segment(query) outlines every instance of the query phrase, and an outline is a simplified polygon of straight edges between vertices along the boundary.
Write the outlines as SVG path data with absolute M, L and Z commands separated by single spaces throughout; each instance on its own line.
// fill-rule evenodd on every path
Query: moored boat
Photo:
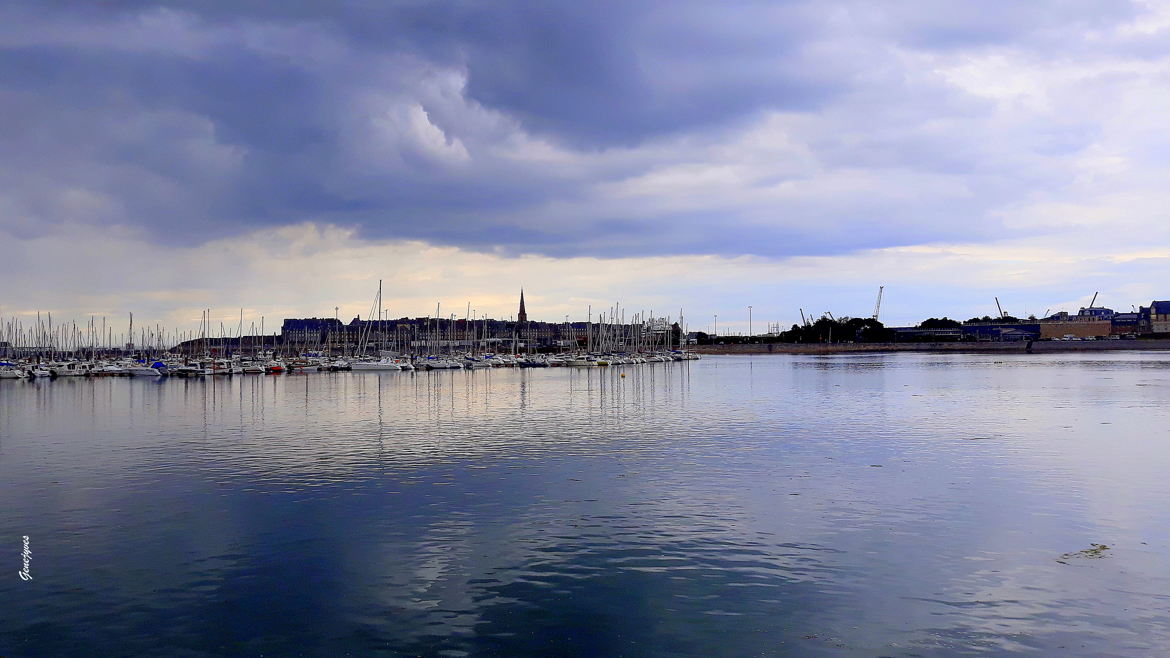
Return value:
M 125 376 L 128 374 L 124 366 L 116 364 L 108 363 L 104 364 L 96 365 L 90 370 L 90 374 L 96 376 Z
M 148 365 L 145 363 L 137 363 L 126 368 L 128 374 L 132 376 L 147 377 L 157 377 L 167 374 L 167 368 L 166 364 L 160 361 L 156 361 Z
M 197 377 L 208 376 L 213 373 L 212 369 L 203 365 L 195 363 L 180 365 L 173 369 L 173 374 L 180 377 Z
M 144 365 L 135 365 L 137 366 L 132 366 L 126 369 L 129 375 L 138 377 L 149 376 L 157 377 L 163 374 L 161 371 L 153 367 Z
M 356 371 L 398 371 L 402 370 L 401 365 L 392 358 L 387 357 L 374 361 L 355 361 L 350 364 L 351 370 Z
M 25 371 L 20 370 L 10 365 L 0 366 L 0 379 L 23 379 L 26 375 Z
M 78 362 L 69 362 L 49 365 L 49 369 L 52 375 L 56 377 L 85 376 L 89 374 L 90 370 L 90 364 Z

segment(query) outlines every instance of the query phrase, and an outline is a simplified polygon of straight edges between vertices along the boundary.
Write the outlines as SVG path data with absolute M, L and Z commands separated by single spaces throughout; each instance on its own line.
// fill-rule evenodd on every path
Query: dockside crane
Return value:
M 879 291 L 872 318 L 875 321 L 879 319 L 880 309 L 884 287 L 885 286 L 879 286 Z
M 1001 319 L 1006 316 L 999 301 L 997 296 L 996 295 L 995 299 L 999 313 L 1000 320 Z

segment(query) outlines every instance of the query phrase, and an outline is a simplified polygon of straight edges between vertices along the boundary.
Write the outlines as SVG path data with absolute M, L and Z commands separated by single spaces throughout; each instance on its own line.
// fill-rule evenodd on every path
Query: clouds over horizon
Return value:
M 1056 245 L 1090 259 L 1108 245 L 1120 254 L 1170 245 L 1164 180 L 1169 172 L 1162 118 L 1170 107 L 1170 13 L 1154 2 L 1099 0 L 1019 2 L 793 2 L 716 5 L 688 2 L 510 3 L 236 3 L 132 2 L 91 5 L 13 1 L 0 8 L 0 140 L 0 234 L 11 243 L 38 244 L 72 226 L 95 227 L 140 243 L 181 249 L 306 223 L 337 229 L 372 245 L 405 241 L 507 257 L 583 258 L 719 257 L 844 257 L 922 245 Z
M 1170 247 L 1084 255 L 1069 252 L 1067 244 L 1040 238 L 1010 246 L 992 245 L 894 247 L 839 256 L 804 256 L 781 259 L 703 255 L 625 258 L 504 256 L 412 241 L 373 242 L 361 239 L 352 230 L 304 224 L 255 231 L 191 246 L 154 245 L 127 232 L 75 225 L 64 228 L 61 233 L 23 240 L 20 248 L 0 261 L 0 278 L 25 277 L 25 285 L 6 290 L 0 302 L 0 322 L 19 316 L 27 326 L 39 313 L 52 312 L 56 322 L 85 324 L 90 316 L 118 321 L 133 311 L 138 326 L 191 330 L 199 326 L 202 311 L 211 308 L 213 321 L 234 329 L 242 314 L 245 329 L 266 319 L 269 332 L 286 317 L 369 317 L 379 278 L 385 280 L 384 305 L 391 317 L 433 316 L 438 302 L 443 314 L 463 315 L 470 305 L 478 315 L 506 319 L 516 313 L 519 290 L 525 288 L 529 316 L 540 321 L 583 320 L 590 305 L 595 315 L 618 302 L 630 311 L 677 317 L 681 308 L 692 329 L 712 330 L 716 314 L 721 332 L 747 330 L 749 304 L 753 305 L 757 331 L 774 322 L 786 327 L 799 320 L 799 308 L 809 315 L 869 316 L 879 283 L 886 286 L 881 319 L 892 325 L 915 323 L 929 315 L 965 318 L 995 313 L 995 295 L 1009 312 L 1024 314 L 1086 306 L 1095 290 L 1103 291 L 1098 302 L 1122 310 L 1157 297 L 1170 265 Z M 1080 275 L 1090 277 L 1095 287 L 1070 288 Z M 81 276 L 71 263 L 87 264 Z

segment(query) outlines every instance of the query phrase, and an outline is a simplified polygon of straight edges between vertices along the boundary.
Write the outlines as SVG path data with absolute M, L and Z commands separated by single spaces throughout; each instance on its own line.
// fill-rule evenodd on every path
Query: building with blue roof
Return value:
M 1149 333 L 1158 334 L 1170 334 L 1170 301 L 1152 301 L 1150 307 L 1142 309 L 1144 315 L 1148 315 L 1148 323 L 1147 325 Z

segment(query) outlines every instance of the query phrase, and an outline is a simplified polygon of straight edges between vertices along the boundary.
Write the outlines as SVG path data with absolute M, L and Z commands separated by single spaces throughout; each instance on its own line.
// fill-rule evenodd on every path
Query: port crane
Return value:
M 995 299 L 999 313 L 999 316 L 1001 319 L 1005 317 L 1005 314 L 999 301 L 997 296 L 996 295 Z
M 883 286 L 879 286 L 879 291 L 872 318 L 875 321 L 879 319 L 880 309 L 884 288 L 884 284 Z

